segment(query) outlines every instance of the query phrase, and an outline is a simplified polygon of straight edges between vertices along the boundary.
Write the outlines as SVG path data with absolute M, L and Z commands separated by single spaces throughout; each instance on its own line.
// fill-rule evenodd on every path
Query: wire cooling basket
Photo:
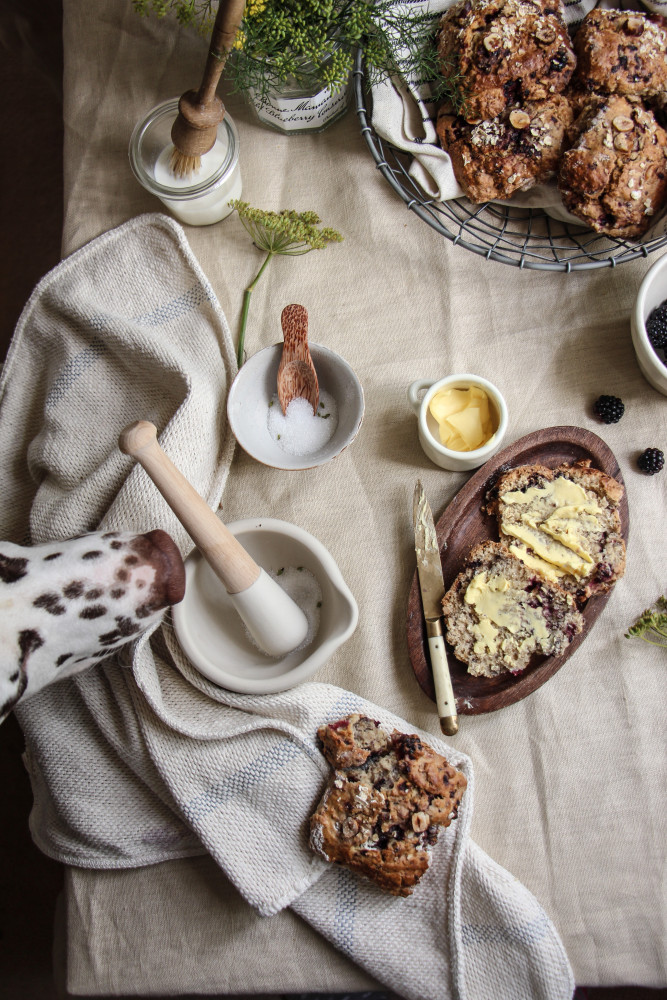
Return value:
M 440 202 L 428 198 L 408 173 L 410 157 L 384 140 L 374 131 L 367 102 L 370 98 L 365 84 L 362 52 L 358 52 L 353 73 L 356 110 L 363 135 L 378 169 L 410 210 L 448 240 L 488 259 L 523 268 L 565 271 L 610 267 L 639 258 L 667 245 L 667 236 L 639 244 L 598 234 L 591 230 L 554 220 L 542 210 L 507 206 L 492 202 L 476 205 L 463 198 Z

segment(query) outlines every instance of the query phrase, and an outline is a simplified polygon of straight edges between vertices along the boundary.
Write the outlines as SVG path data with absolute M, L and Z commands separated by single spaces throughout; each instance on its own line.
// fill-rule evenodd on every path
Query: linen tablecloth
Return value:
M 661 885 L 665 844 L 664 652 L 623 636 L 632 620 L 664 590 L 666 545 L 662 531 L 667 474 L 646 478 L 636 470 L 636 455 L 646 447 L 667 445 L 666 400 L 641 377 L 630 341 L 629 314 L 636 291 L 653 258 L 587 273 L 553 274 L 523 271 L 484 260 L 446 242 L 408 211 L 374 168 L 353 112 L 319 136 L 284 137 L 257 124 L 239 96 L 224 95 L 240 134 L 244 198 L 258 207 L 312 209 L 345 235 L 345 243 L 297 260 L 275 259 L 253 295 L 246 347 L 249 354 L 280 339 L 280 310 L 291 301 L 308 307 L 311 339 L 337 350 L 353 365 L 364 387 L 367 413 L 358 439 L 338 460 L 323 468 L 291 474 L 267 469 L 237 450 L 223 498 L 225 520 L 260 514 L 291 520 L 316 535 L 333 554 L 360 606 L 360 626 L 315 678 L 353 691 L 436 734 L 436 712 L 413 678 L 407 652 L 404 614 L 414 566 L 410 511 L 414 480 L 421 477 L 437 518 L 467 478 L 437 469 L 422 454 L 404 391 L 412 379 L 468 370 L 490 379 L 504 392 L 510 415 L 508 443 L 537 428 L 572 423 L 597 432 L 614 451 L 626 482 L 632 519 L 627 571 L 586 642 L 561 671 L 531 697 L 499 712 L 462 719 L 456 745 L 476 763 L 476 802 L 471 833 L 476 842 L 534 893 L 561 934 L 578 983 L 665 985 L 665 900 Z M 221 935 L 212 946 L 208 919 L 187 929 L 188 946 L 199 955 L 198 991 L 368 988 L 368 980 L 328 950 L 291 915 L 269 918 L 269 927 L 235 900 L 231 889 L 194 888 L 207 862 L 196 858 L 132 872 L 68 871 L 69 987 L 73 992 L 192 992 L 193 984 L 172 954 L 166 931 L 186 924 L 194 906 L 214 915 Z M 197 82 L 206 43 L 172 21 L 139 20 L 127 0 L 113 0 L 101 8 L 65 0 L 65 255 L 132 216 L 161 207 L 135 183 L 126 158 L 131 128 L 148 108 Z M 234 215 L 216 226 L 185 231 L 234 331 L 238 322 L 243 290 L 262 260 Z M 603 392 L 623 397 L 627 411 L 618 425 L 602 426 L 592 415 L 592 401 Z M 272 960 L 269 978 L 263 945 L 286 926 L 295 952 Z M 193 865 L 192 896 L 173 911 L 186 865 Z M 163 892 L 170 901 L 169 917 L 153 905 Z M 108 916 L 84 929 L 91 913 Z

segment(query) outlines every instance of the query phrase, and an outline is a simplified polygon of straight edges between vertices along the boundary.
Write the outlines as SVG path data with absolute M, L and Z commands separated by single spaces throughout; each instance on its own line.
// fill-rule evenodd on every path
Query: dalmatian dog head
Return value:
M 30 697 L 50 682 L 79 672 L 107 658 L 127 642 L 135 640 L 158 621 L 164 609 L 179 602 L 184 596 L 185 576 L 181 554 L 170 536 L 160 529 L 143 534 L 109 531 L 27 548 L 0 541 L 0 723 L 22 697 Z

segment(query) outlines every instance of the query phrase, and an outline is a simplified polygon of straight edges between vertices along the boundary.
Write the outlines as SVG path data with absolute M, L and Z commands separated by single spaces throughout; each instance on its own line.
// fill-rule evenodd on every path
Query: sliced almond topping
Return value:
M 632 131 L 634 124 L 630 117 L 619 115 L 613 118 L 612 123 L 615 130 L 619 132 L 627 132 Z
M 634 16 L 628 16 L 625 22 L 625 29 L 627 33 L 633 36 L 638 36 L 642 34 L 644 30 L 644 23 L 641 18 Z
M 544 25 L 536 29 L 535 36 L 537 41 L 545 45 L 551 44 L 556 38 L 556 31 L 549 25 Z
M 418 833 L 424 832 L 430 825 L 430 820 L 428 815 L 424 812 L 415 812 L 412 817 L 412 826 L 414 831 Z
M 342 834 L 344 839 L 350 839 L 355 836 L 359 829 L 359 825 L 357 821 L 351 817 L 347 817 L 342 824 Z
M 509 119 L 511 126 L 520 130 L 528 127 L 531 120 L 529 114 L 522 110 L 514 110 L 510 112 Z
M 502 44 L 502 40 L 499 34 L 490 33 L 484 37 L 483 42 L 485 48 L 490 52 L 498 51 Z

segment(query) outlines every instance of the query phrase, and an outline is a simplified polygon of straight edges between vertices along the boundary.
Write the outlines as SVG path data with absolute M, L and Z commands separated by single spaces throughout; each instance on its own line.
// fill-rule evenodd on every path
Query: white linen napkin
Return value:
M 27 742 L 26 758 L 35 797 L 30 830 L 44 852 L 66 863 L 90 868 L 131 868 L 207 850 L 250 904 L 267 916 L 289 905 L 344 953 L 400 995 L 418 1000 L 458 997 L 473 1000 L 569 1000 L 573 991 L 572 973 L 557 932 L 536 900 L 518 881 L 491 861 L 469 838 L 475 783 L 470 759 L 428 734 L 419 734 L 467 774 L 469 785 L 457 820 L 441 834 L 430 868 L 411 897 L 399 900 L 344 869 L 326 864 L 307 847 L 308 819 L 323 790 L 329 768 L 314 742 L 319 724 L 361 710 L 386 726 L 413 732 L 415 727 L 348 691 L 315 682 L 272 696 L 236 695 L 211 684 L 187 663 L 167 623 L 116 660 L 47 688 L 16 708 Z M 179 227 L 163 215 L 142 216 L 89 243 L 43 279 L 23 312 L 0 381 L 1 537 L 23 542 L 65 537 L 96 528 L 167 529 L 186 555 L 193 544 L 145 474 L 116 448 L 119 430 L 138 416 L 155 421 L 165 451 L 215 510 L 220 500 L 234 449 L 224 405 L 235 367 L 234 351 L 226 320 Z
M 429 83 L 415 80 L 408 76 L 388 79 L 371 86 L 373 127 L 379 136 L 396 148 L 410 154 L 413 158 L 408 169 L 409 174 L 430 199 L 439 202 L 462 197 L 463 192 L 454 175 L 449 154 L 439 146 L 434 124 L 437 107 L 433 102 Z M 542 208 L 555 218 L 578 226 L 583 224 L 565 209 L 555 183 L 539 184 L 525 192 L 516 192 L 509 201 L 498 202 L 524 208 Z M 619 3 L 591 0 L 580 0 L 573 3 L 564 3 L 564 17 L 567 25 L 575 25 L 591 10 L 597 7 L 635 9 L 637 0 Z M 434 28 L 443 12 L 458 0 L 413 0 L 409 4 L 411 9 L 432 13 Z M 667 235 L 667 217 L 664 212 L 642 239 L 644 243 Z M 667 14 L 667 0 L 648 0 L 641 5 L 653 13 Z M 405 8 L 405 0 L 400 0 L 396 8 Z M 401 53 L 397 50 L 399 62 Z

